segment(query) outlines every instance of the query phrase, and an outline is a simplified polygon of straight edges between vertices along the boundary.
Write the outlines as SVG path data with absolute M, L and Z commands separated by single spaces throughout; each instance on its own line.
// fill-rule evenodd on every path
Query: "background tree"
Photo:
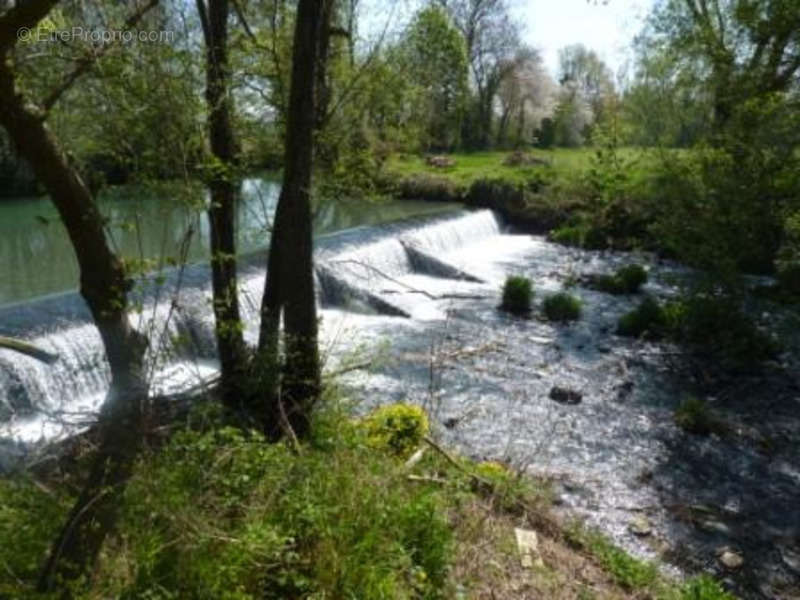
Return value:
M 522 46 L 513 59 L 513 69 L 500 85 L 498 96 L 500 110 L 496 136 L 496 145 L 518 147 L 532 143 L 537 129 L 543 119 L 552 114 L 557 96 L 557 86 L 545 68 L 540 55 L 536 50 Z
M 580 43 L 562 48 L 559 52 L 559 70 L 558 79 L 562 86 L 570 86 L 580 100 L 589 106 L 592 112 L 592 122 L 601 122 L 607 104 L 614 93 L 613 77 L 611 71 L 593 50 L 588 49 Z
M 464 122 L 462 140 L 466 147 L 476 149 L 489 147 L 494 120 L 495 100 L 502 82 L 513 70 L 513 58 L 520 44 L 519 35 L 519 25 L 511 19 L 505 0 L 438 0 L 440 5 L 447 11 L 464 38 L 470 67 L 471 83 L 474 93 Z
M 425 121 L 425 135 L 422 141 L 422 148 L 433 151 L 451 151 L 458 145 L 467 89 L 467 58 L 464 40 L 459 32 L 451 23 L 446 13 L 436 6 L 428 6 L 417 13 L 408 28 L 403 44 L 404 65 L 413 81 L 419 88 L 415 110 Z

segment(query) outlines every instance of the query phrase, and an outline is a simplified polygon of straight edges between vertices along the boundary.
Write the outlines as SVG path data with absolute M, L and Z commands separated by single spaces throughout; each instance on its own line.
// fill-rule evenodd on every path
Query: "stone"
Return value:
M 582 393 L 568 388 L 564 388 L 557 386 L 553 386 L 549 393 L 549 398 L 562 404 L 573 405 L 579 404 L 582 400 Z
M 643 537 L 651 535 L 652 531 L 652 527 L 648 519 L 643 516 L 639 516 L 632 520 L 629 526 L 630 531 L 636 536 Z
M 744 562 L 742 555 L 734 551 L 730 548 L 726 546 L 717 549 L 717 554 L 719 562 L 728 569 L 735 570 L 743 566 Z
M 792 571 L 796 574 L 800 575 L 800 551 L 795 551 L 784 547 L 781 551 L 781 557 L 784 564 Z

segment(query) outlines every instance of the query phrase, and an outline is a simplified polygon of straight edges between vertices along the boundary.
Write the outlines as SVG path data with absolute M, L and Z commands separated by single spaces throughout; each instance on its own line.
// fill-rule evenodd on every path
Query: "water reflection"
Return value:
M 120 255 L 129 259 L 153 259 L 156 267 L 183 256 L 190 262 L 206 261 L 208 254 L 209 227 L 201 209 L 208 200 L 204 189 L 162 184 L 157 187 L 122 186 L 106 189 L 99 200 L 102 212 L 106 218 L 109 238 Z M 0 202 L 0 305 L 76 288 L 78 284 L 78 266 L 68 237 L 48 197 L 11 199 Z M 328 198 L 315 205 L 315 233 L 321 234 L 357 226 L 381 223 L 415 215 L 437 212 L 453 207 L 420 202 L 390 202 L 372 203 L 343 198 Z M 269 225 L 280 191 L 280 182 L 273 177 L 248 178 L 242 182 L 242 198 L 237 213 L 237 236 L 241 251 L 246 252 L 265 247 L 268 241 Z

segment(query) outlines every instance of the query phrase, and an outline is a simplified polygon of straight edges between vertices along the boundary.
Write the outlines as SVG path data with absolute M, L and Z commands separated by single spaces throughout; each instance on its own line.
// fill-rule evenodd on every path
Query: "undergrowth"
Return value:
M 424 599 L 471 597 L 470 590 L 496 589 L 511 598 L 520 584 L 547 591 L 551 598 L 576 598 L 588 587 L 602 585 L 616 597 L 636 597 L 640 588 L 657 586 L 674 594 L 663 599 L 726 600 L 730 597 L 716 594 L 714 581 L 692 580 L 693 596 L 682 593 L 680 585 L 663 581 L 653 567 L 646 566 L 596 537 L 585 537 L 581 547 L 594 558 L 572 555 L 548 516 L 549 490 L 544 483 L 522 476 L 499 462 L 475 463 L 424 441 L 428 416 L 412 405 L 397 405 L 355 420 L 334 407 L 321 410 L 316 416 L 311 439 L 296 448 L 283 443 L 269 444 L 260 433 L 226 425 L 213 408 L 188 422 L 202 425 L 180 425 L 163 445 L 144 452 L 127 487 L 116 532 L 109 537 L 93 574 L 73 597 L 85 599 L 257 599 L 304 598 Z M 73 500 L 74 485 L 52 476 L 44 482 L 22 475 L 0 481 L 0 598 L 44 598 L 33 592 L 39 567 Z M 532 570 L 521 569 L 512 528 L 546 522 L 543 555 L 547 563 Z M 587 580 L 576 570 L 588 560 L 596 562 L 594 579 Z M 486 560 L 499 565 L 493 574 L 486 574 Z M 405 462 L 416 443 L 421 450 Z

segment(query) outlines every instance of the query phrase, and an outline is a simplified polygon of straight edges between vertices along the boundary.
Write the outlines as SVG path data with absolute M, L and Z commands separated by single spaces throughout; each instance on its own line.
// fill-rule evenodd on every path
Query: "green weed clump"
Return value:
M 696 295 L 682 302 L 683 308 L 677 321 L 673 326 L 674 330 L 673 334 L 678 341 L 689 346 L 698 353 L 717 361 L 726 368 L 737 370 L 750 370 L 777 351 L 776 343 L 754 325 L 751 319 L 742 311 L 735 299 L 727 296 Z
M 680 403 L 675 412 L 674 419 L 676 424 L 687 432 L 700 435 L 708 435 L 713 432 L 722 433 L 723 428 L 722 423 L 715 418 L 705 401 L 694 396 L 689 396 Z
M 636 264 L 632 264 L 620 268 L 612 275 L 602 275 L 597 277 L 595 281 L 596 286 L 599 290 L 616 295 L 637 293 L 642 285 L 647 282 L 648 278 L 647 271 L 640 265 Z
M 608 246 L 607 242 L 601 230 L 593 226 L 587 222 L 581 221 L 581 222 L 563 225 L 551 231 L 548 238 L 552 242 L 567 246 L 588 249 L 603 249 Z
M 719 583 L 711 577 L 707 575 L 699 575 L 688 580 L 682 587 L 680 591 L 680 600 L 736 600 L 735 596 L 725 591 Z
M 368 443 L 374 448 L 384 449 L 402 457 L 410 455 L 422 442 L 424 437 L 429 431 L 429 420 L 424 410 L 420 406 L 400 403 L 380 407 L 364 419 L 363 424 L 367 434 Z
M 546 298 L 543 304 L 544 313 L 548 320 L 563 322 L 576 320 L 580 318 L 582 309 L 580 299 L 565 292 L 561 292 L 552 295 Z
M 620 318 L 618 322 L 616 333 L 623 336 L 630 337 L 640 337 L 648 333 L 651 337 L 657 337 L 663 334 L 664 329 L 667 322 L 667 317 L 664 310 L 654 298 L 646 297 L 635 309 L 627 313 Z
M 531 309 L 532 300 L 534 295 L 532 284 L 529 278 L 518 276 L 508 276 L 503 286 L 502 293 L 501 309 L 515 314 L 528 314 Z

